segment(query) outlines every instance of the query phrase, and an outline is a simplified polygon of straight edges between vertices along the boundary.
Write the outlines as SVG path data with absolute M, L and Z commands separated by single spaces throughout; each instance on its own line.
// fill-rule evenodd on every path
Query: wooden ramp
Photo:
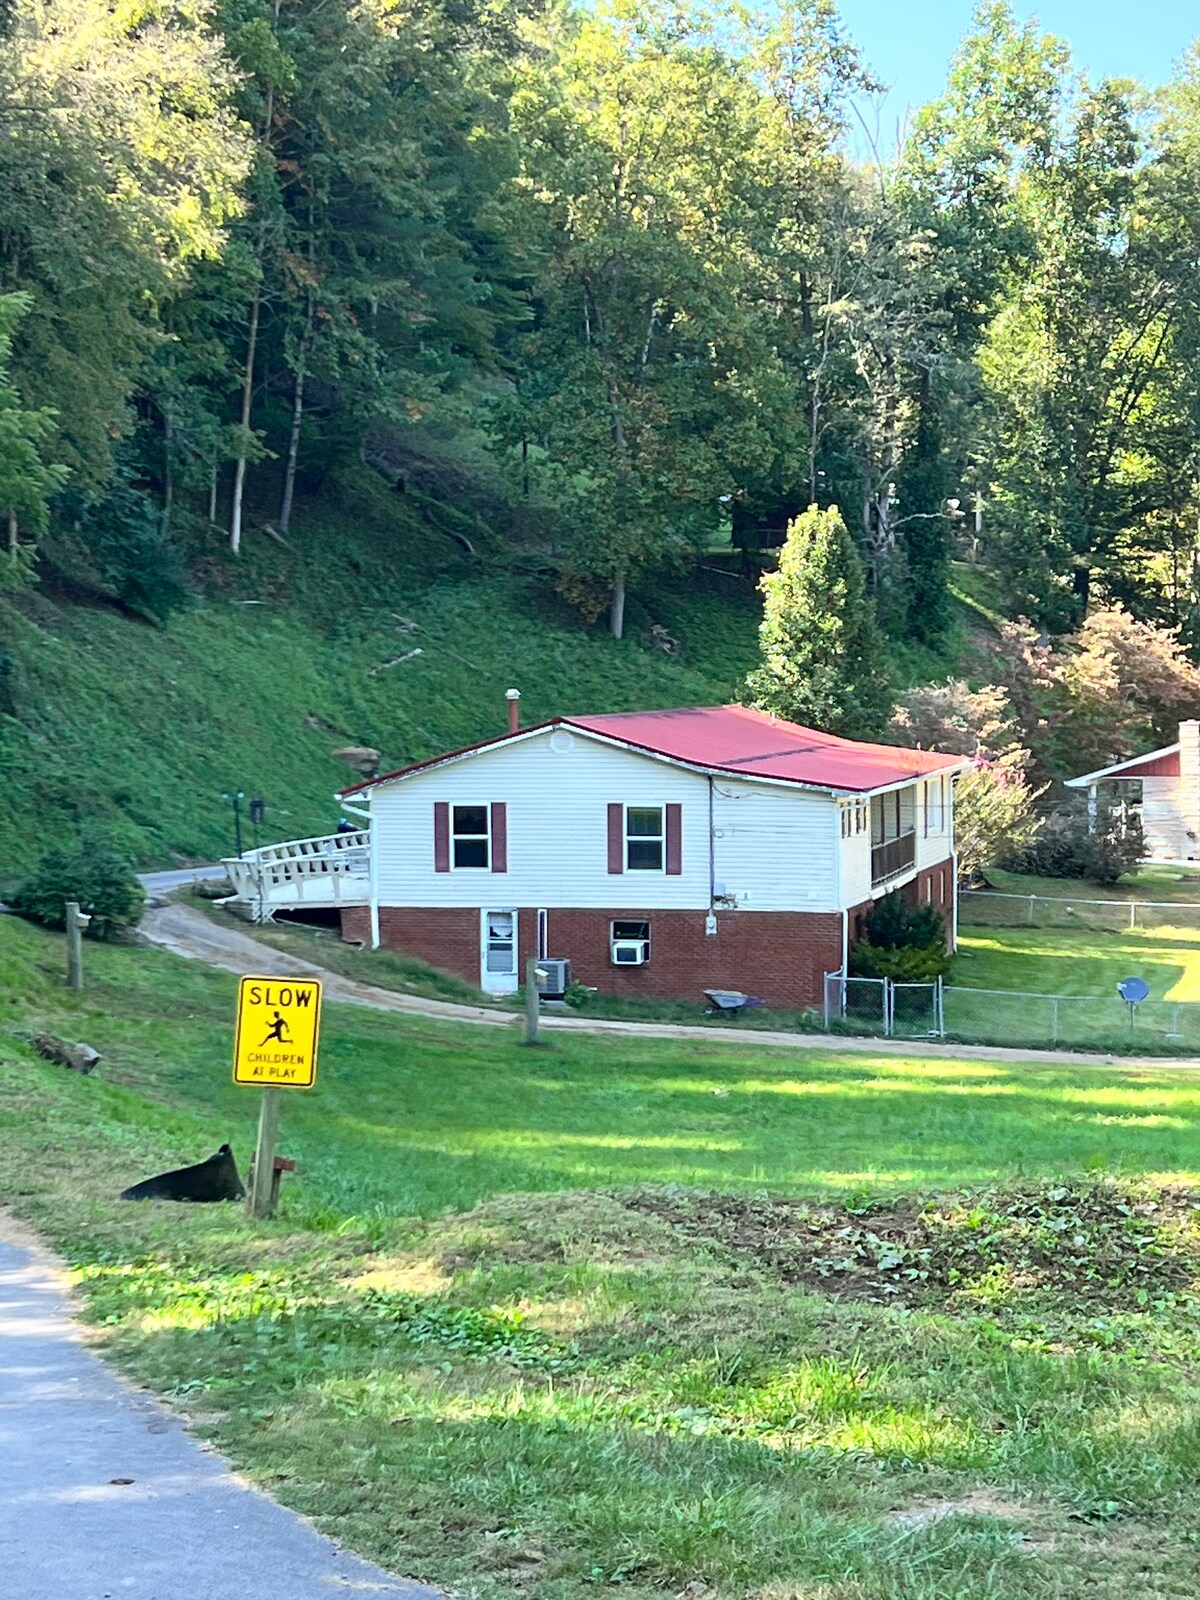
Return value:
M 369 898 L 369 830 L 357 830 L 265 846 L 222 861 L 235 891 L 221 903 L 254 923 L 270 922 L 277 912 L 367 905 Z

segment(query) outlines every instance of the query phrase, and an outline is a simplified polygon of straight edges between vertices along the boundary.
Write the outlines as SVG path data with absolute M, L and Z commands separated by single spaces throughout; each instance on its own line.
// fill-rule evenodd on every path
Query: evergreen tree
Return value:
M 777 570 L 764 575 L 761 586 L 766 599 L 760 633 L 761 665 L 747 678 L 747 692 L 756 708 L 839 735 L 860 738 L 878 737 L 885 729 L 892 699 L 884 659 L 884 645 L 866 589 L 863 565 L 837 508 L 822 510 L 813 505 L 790 525 Z

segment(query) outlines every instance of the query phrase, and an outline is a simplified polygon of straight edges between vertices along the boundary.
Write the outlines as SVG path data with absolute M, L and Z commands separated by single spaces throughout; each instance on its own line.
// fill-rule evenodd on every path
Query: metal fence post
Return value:
M 883 1005 L 884 1037 L 892 1036 L 894 1020 L 894 982 L 886 977 L 883 981 Z
M 1136 920 L 1137 906 L 1138 904 L 1135 899 L 1130 906 L 1130 914 L 1129 927 L 1131 930 L 1136 929 L 1137 924 Z
M 1052 1013 L 1051 1020 L 1051 1042 L 1056 1045 L 1058 1041 L 1058 996 L 1052 997 L 1051 1006 Z

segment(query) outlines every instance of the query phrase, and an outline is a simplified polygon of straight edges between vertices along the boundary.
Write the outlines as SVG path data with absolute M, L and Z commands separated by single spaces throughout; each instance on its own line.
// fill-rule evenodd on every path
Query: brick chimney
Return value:
M 519 731 L 520 723 L 519 703 L 521 698 L 520 690 L 511 688 L 506 691 L 506 699 L 508 706 L 508 730 L 510 735 Z M 1200 724 L 1196 724 L 1198 736 L 1197 744 L 1198 760 L 1200 760 Z M 1200 784 L 1200 767 L 1198 767 L 1198 784 Z
M 1179 799 L 1180 818 L 1185 832 L 1184 848 L 1187 859 L 1200 858 L 1200 720 L 1190 720 L 1179 723 L 1180 764 Z

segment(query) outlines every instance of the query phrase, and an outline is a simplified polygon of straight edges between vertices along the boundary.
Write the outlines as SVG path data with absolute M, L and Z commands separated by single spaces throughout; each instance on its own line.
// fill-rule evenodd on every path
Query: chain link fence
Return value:
M 848 978 L 837 972 L 824 975 L 824 1024 L 827 1030 L 877 1037 L 948 1039 L 953 1042 L 1023 1048 L 1054 1048 L 1156 1054 L 1200 1054 L 1200 1003 L 1147 1000 L 1131 1008 L 1118 997 L 1076 996 L 975 988 L 941 983 L 903 984 L 884 979 Z
M 942 983 L 896 983 L 888 979 L 846 977 L 840 972 L 824 974 L 824 1024 L 827 1029 L 843 1029 L 848 1032 L 889 1037 L 939 1037 L 942 1032 Z
M 960 923 L 976 926 L 1007 927 L 1079 928 L 1102 931 L 1179 929 L 1200 934 L 1200 904 L 1187 904 L 1130 900 L 1126 901 L 1010 894 L 993 891 L 965 890 L 960 893 L 959 908 Z

